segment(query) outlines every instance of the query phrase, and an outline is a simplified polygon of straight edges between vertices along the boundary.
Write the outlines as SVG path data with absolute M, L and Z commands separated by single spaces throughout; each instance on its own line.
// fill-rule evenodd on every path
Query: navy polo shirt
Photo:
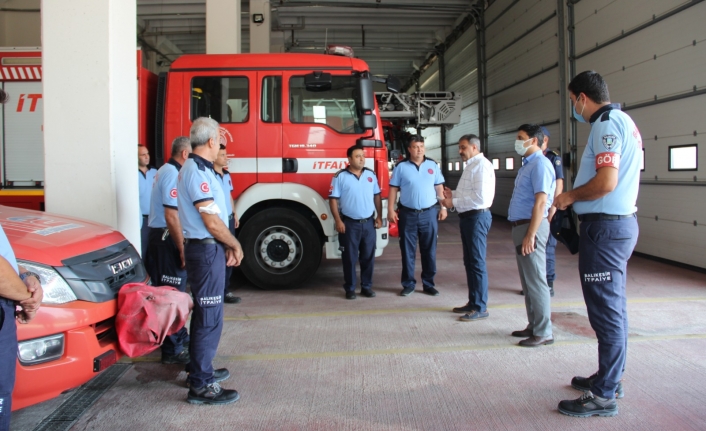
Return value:
M 195 205 L 201 202 L 214 201 L 220 210 L 219 218 L 228 226 L 228 218 L 222 184 L 214 172 L 212 163 L 197 155 L 192 153 L 184 164 L 179 173 L 177 185 L 177 200 L 179 216 L 185 239 L 201 239 L 213 237 L 206 228 L 199 212 Z
M 399 203 L 405 207 L 418 210 L 429 208 L 437 203 L 437 194 L 435 188 L 436 185 L 444 184 L 444 178 L 437 164 L 434 160 L 425 157 L 419 166 L 407 159 L 401 162 L 395 167 L 390 180 L 390 186 L 400 188 L 400 194 Z
M 363 168 L 359 178 L 347 168 L 339 171 L 335 174 L 332 180 L 329 198 L 339 199 L 339 209 L 342 215 L 354 219 L 365 219 L 370 217 L 375 212 L 374 195 L 380 194 L 380 190 L 377 178 L 374 172 L 367 168 Z
M 508 220 L 512 221 L 532 219 L 532 212 L 535 202 L 535 194 L 542 192 L 547 194 L 547 200 L 542 217 L 547 217 L 549 208 L 552 204 L 556 185 L 555 174 L 554 169 L 548 159 L 544 157 L 541 151 L 536 152 L 525 158 L 515 180 L 515 185 L 510 203 L 508 214 Z
M 216 171 L 214 171 L 217 177 L 221 182 L 223 191 L 225 196 L 226 207 L 226 211 L 227 215 L 233 214 L 233 211 L 231 199 L 233 188 L 231 177 L 229 170 L 223 169 L 223 176 Z
M 555 171 L 555 179 L 564 179 L 564 175 L 562 161 L 560 156 L 553 151 L 548 149 L 544 154 L 547 157 Z
M 638 194 L 640 177 L 640 167 L 642 156 L 642 142 L 640 132 L 630 116 L 621 111 L 619 104 L 605 105 L 594 113 L 590 120 L 591 130 L 587 145 L 584 150 L 574 185 L 575 189 L 589 182 L 596 174 L 597 170 L 603 167 L 612 167 L 618 169 L 618 183 L 613 191 L 598 199 L 587 201 L 578 201 L 573 204 L 573 209 L 577 214 L 598 213 L 617 215 L 624 215 L 631 214 L 637 211 L 636 202 Z
M 18 264 L 13 250 L 5 233 L 1 225 L 0 227 L 0 256 L 6 259 L 13 268 L 18 275 L 19 273 Z
M 147 172 L 145 173 L 138 169 L 139 198 L 140 206 L 141 215 L 149 215 L 150 211 L 150 197 L 152 188 L 157 171 L 154 167 L 148 166 Z
M 177 181 L 178 175 L 181 165 L 172 158 L 167 163 L 162 166 L 157 172 L 151 195 L 151 203 L 148 224 L 150 228 L 167 228 L 165 216 L 165 207 L 177 210 Z

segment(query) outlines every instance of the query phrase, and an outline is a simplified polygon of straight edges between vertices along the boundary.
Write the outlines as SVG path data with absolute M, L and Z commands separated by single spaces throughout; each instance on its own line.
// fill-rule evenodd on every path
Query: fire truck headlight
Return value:
M 28 270 L 36 273 L 40 276 L 43 293 L 42 304 L 62 304 L 77 300 L 76 295 L 67 283 L 56 270 L 50 267 L 30 262 L 18 260 L 18 264 Z

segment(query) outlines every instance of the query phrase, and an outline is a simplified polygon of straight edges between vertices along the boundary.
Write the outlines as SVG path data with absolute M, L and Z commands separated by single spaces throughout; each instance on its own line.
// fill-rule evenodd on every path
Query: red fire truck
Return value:
M 328 259 L 340 257 L 338 238 L 327 200 L 332 175 L 347 164 L 346 149 L 357 142 L 366 148 L 366 165 L 378 175 L 383 198 L 387 197 L 389 175 L 381 122 L 372 88 L 374 82 L 387 82 L 388 90 L 396 91 L 400 84 L 394 79 L 373 77 L 363 60 L 338 55 L 292 54 L 186 55 L 175 61 L 168 72 L 156 76 L 141 67 L 138 50 L 139 143 L 146 144 L 158 166 L 169 158 L 171 142 L 176 136 L 188 135 L 192 120 L 203 115 L 219 121 L 222 144 L 226 145 L 234 188 L 235 209 L 241 224 L 239 235 L 245 255 L 241 269 L 251 282 L 264 289 L 299 286 L 317 270 L 324 251 Z M 0 51 L 0 82 L 13 98 L 11 103 L 5 105 L 4 140 L 0 143 L 4 149 L 0 203 L 34 209 L 43 209 L 41 54 L 39 50 L 15 49 Z M 386 223 L 378 232 L 377 256 L 389 242 Z M 383 207 L 386 213 L 387 202 L 384 198 Z

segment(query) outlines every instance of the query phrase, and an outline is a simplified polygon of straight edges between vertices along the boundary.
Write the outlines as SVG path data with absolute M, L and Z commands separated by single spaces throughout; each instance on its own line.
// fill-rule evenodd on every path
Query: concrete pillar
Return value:
M 139 225 L 140 221 L 137 175 L 137 97 L 135 32 L 136 24 L 136 3 L 122 0 L 43 0 L 41 8 L 44 114 L 45 185 L 45 202 L 47 211 L 83 218 L 106 224 L 117 229 L 140 251 Z
M 206 0 L 206 54 L 234 54 L 241 53 L 241 0 Z
M 271 48 L 270 44 L 271 14 L 270 0 L 250 0 L 250 14 L 249 18 L 250 40 L 250 53 L 269 53 Z M 261 23 L 254 23 L 254 15 L 261 15 L 265 20 Z

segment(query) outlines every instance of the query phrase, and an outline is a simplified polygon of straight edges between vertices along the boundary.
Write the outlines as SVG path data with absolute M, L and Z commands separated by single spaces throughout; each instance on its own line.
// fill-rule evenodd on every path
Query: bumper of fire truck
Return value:
M 387 217 L 388 199 L 382 199 L 382 227 L 376 230 L 376 247 L 375 256 L 378 257 L 383 254 L 383 249 L 389 244 L 389 238 Z M 341 254 L 339 240 L 337 232 L 333 236 L 329 236 L 325 245 L 326 249 L 326 259 L 341 259 Z M 330 223 L 334 223 L 333 217 L 330 217 Z

